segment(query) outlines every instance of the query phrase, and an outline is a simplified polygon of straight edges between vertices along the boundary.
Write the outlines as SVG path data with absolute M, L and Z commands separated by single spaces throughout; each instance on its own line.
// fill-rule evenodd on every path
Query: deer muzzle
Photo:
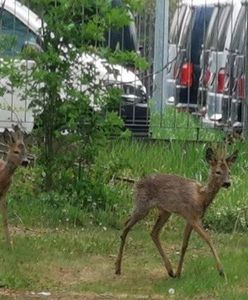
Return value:
M 228 182 L 224 182 L 223 185 L 224 188 L 229 188 L 231 186 L 231 182 L 229 180 Z
M 24 159 L 21 164 L 21 166 L 26 167 L 29 165 L 29 160 L 28 159 Z

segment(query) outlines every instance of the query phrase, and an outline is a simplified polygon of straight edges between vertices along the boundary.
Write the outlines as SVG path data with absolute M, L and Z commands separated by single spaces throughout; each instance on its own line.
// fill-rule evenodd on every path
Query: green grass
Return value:
M 184 111 L 179 111 L 173 106 L 167 106 L 165 110 L 161 113 L 153 112 L 151 116 L 151 129 L 152 137 L 158 139 L 181 140 L 181 141 L 190 140 L 194 141 L 198 140 L 203 141 L 223 141 L 225 134 L 224 132 L 218 129 L 214 128 L 207 128 L 203 123 L 200 118 L 189 113 Z
M 50 227 L 69 227 L 86 226 L 90 223 L 119 229 L 122 221 L 126 218 L 133 206 L 133 185 L 113 180 L 114 176 L 125 176 L 133 178 L 138 178 L 147 174 L 159 172 L 176 174 L 194 179 L 203 183 L 207 182 L 209 167 L 205 160 L 205 150 L 208 145 L 195 143 L 169 142 L 171 143 L 159 142 L 149 143 L 125 140 L 121 141 L 113 141 L 100 153 L 92 173 L 92 178 L 98 178 L 96 182 L 102 182 L 106 201 L 106 210 L 93 209 L 83 210 L 79 207 L 71 205 L 71 194 L 60 195 L 55 193 L 46 194 L 36 187 L 36 170 L 20 170 L 16 175 L 9 197 L 11 223 L 16 224 L 22 223 L 27 226 Z M 206 224 L 215 230 L 224 232 L 241 231 L 247 231 L 248 225 L 247 187 L 248 177 L 247 142 L 229 146 L 228 152 L 230 153 L 235 149 L 239 149 L 239 158 L 231 170 L 232 186 L 227 190 L 221 189 L 209 210 L 206 216 Z
M 218 274 L 215 268 L 214 260 L 208 247 L 196 234 L 192 236 L 181 279 L 172 279 L 167 276 L 158 253 L 151 240 L 149 234 L 155 221 L 155 212 L 153 212 L 129 234 L 123 265 L 123 275 L 119 277 L 114 275 L 114 263 L 118 249 L 120 231 L 133 206 L 133 185 L 112 180 L 115 175 L 137 178 L 146 174 L 157 172 L 173 173 L 199 180 L 205 182 L 208 175 L 208 166 L 205 159 L 206 144 L 174 142 L 168 143 L 161 142 L 149 143 L 124 140 L 122 141 L 113 141 L 100 153 L 92 172 L 92 178 L 99 178 L 104 185 L 107 201 L 105 210 L 85 210 L 72 206 L 70 196 L 40 192 L 38 187 L 40 173 L 37 168 L 18 170 L 9 197 L 10 209 L 9 214 L 12 227 L 11 234 L 14 240 L 14 251 L 8 251 L 0 238 L 0 286 L 13 290 L 18 299 L 24 299 L 25 293 L 45 291 L 51 292 L 54 299 L 98 299 L 102 297 L 116 299 L 197 299 L 247 299 L 247 268 L 248 250 L 247 229 L 248 220 L 247 211 L 247 184 L 248 178 L 247 143 L 237 144 L 229 147 L 229 154 L 238 147 L 239 151 L 239 159 L 231 170 L 233 185 L 227 190 L 221 190 L 206 216 L 205 224 L 211 228 L 214 241 L 228 277 L 227 284 Z M 179 257 L 180 245 L 182 241 L 183 221 L 177 217 L 172 217 L 162 234 L 162 239 L 175 269 Z M 169 295 L 170 288 L 175 290 L 175 295 Z M 4 290 L 0 290 L 0 297 Z
M 161 142 L 150 143 L 138 142 L 129 142 L 115 143 L 111 146 L 111 150 L 101 154 L 100 159 L 103 163 L 122 160 L 126 162 L 125 167 L 116 170 L 116 174 L 120 176 L 128 176 L 133 178 L 137 178 L 147 174 L 159 172 L 176 174 L 187 177 L 206 183 L 209 171 L 209 167 L 205 159 L 205 152 L 210 143 L 208 145 L 204 144 L 181 142 L 173 142 L 169 143 Z M 228 190 L 221 189 L 214 202 L 206 216 L 206 224 L 216 230 L 227 232 L 231 232 L 235 230 L 247 231 L 248 225 L 247 185 L 248 177 L 247 142 L 242 142 L 228 147 L 228 152 L 232 153 L 235 149 L 239 149 L 239 156 L 237 161 L 231 170 L 232 185 Z M 130 195 L 124 193 L 125 201 L 132 202 Z M 119 183 L 120 188 L 129 186 L 131 192 L 133 186 Z
M 90 296 L 108 295 L 114 299 L 135 299 L 139 296 L 143 299 L 168 299 L 170 289 L 174 289 L 175 293 L 172 299 L 243 299 L 247 292 L 247 271 L 246 262 L 248 258 L 248 241 L 245 235 L 237 234 L 231 235 L 213 234 L 214 243 L 217 247 L 227 275 L 228 281 L 219 276 L 215 268 L 214 260 L 208 247 L 197 235 L 193 234 L 186 257 L 183 273 L 181 279 L 173 279 L 169 278 L 163 266 L 161 259 L 150 238 L 149 233 L 152 227 L 152 222 L 145 222 L 139 225 L 130 233 L 124 255 L 122 275 L 117 277 L 114 273 L 114 263 L 119 245 L 119 231 L 110 229 L 104 230 L 99 227 L 89 227 L 82 230 L 77 229 L 63 230 L 35 230 L 23 232 L 19 230 L 12 234 L 14 241 L 14 250 L 10 252 L 5 247 L 2 240 L 0 250 L 1 263 L 0 276 L 0 284 L 6 288 L 16 290 L 17 294 L 45 291 L 49 291 L 54 296 L 63 295 L 69 299 L 73 299 L 73 295 L 80 295 L 84 299 L 91 299 Z M 162 235 L 162 239 L 175 269 L 179 256 L 179 251 L 181 243 L 182 223 L 176 217 L 169 222 Z

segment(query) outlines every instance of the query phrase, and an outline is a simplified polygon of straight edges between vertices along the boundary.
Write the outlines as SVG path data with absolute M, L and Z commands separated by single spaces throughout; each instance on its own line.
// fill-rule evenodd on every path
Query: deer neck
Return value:
M 2 161 L 1 159 L 0 164 L 0 198 L 5 194 L 9 187 L 11 183 L 11 179 L 13 174 L 14 174 L 16 167 L 16 166 L 13 162 L 9 161 Z
M 14 173 L 17 168 L 17 165 L 13 162 L 11 160 L 7 160 L 6 162 L 5 169 L 8 176 L 11 177 Z
M 204 207 L 207 208 L 212 202 L 219 191 L 221 187 L 221 183 L 220 185 L 210 174 L 208 182 L 206 186 L 205 187 L 205 192 Z

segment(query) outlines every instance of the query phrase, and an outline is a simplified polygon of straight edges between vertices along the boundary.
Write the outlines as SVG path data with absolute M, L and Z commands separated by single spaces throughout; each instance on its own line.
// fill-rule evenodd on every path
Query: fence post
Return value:
M 168 27 L 169 21 L 168 23 L 169 15 L 169 0 L 156 0 L 156 7 L 155 30 L 154 53 L 154 70 L 153 70 L 155 74 L 154 79 L 153 94 L 153 98 L 155 101 L 155 112 L 159 112 L 162 115 L 164 108 L 164 104 L 166 95 L 165 84 L 166 74 L 167 70 L 165 68 L 163 71 L 159 72 L 167 63 L 168 59 Z
M 245 38 L 246 36 L 245 45 L 245 57 L 244 61 L 245 67 L 245 100 L 243 106 L 243 134 L 246 139 L 248 136 L 248 38 L 246 33 Z M 245 16 L 245 22 L 246 32 L 248 29 L 248 7 L 247 3 L 244 3 L 246 11 Z

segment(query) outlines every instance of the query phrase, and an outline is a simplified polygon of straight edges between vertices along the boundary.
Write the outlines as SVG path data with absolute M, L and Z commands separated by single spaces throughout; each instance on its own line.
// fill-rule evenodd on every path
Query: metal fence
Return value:
M 214 1 L 190 1 L 176 1 L 176 8 L 169 21 L 168 42 L 168 67 L 165 72 L 165 83 L 166 95 L 161 99 L 154 99 L 160 103 L 156 108 L 151 120 L 151 128 L 154 137 L 173 139 L 221 140 L 229 137 L 241 139 L 247 134 L 247 113 L 246 84 L 247 78 L 246 74 L 247 66 L 246 60 L 247 54 L 247 3 L 243 1 L 224 1 L 218 0 Z
M 147 114 L 147 120 L 150 136 L 156 139 L 200 140 L 204 141 L 241 140 L 247 136 L 248 129 L 247 103 L 248 103 L 246 90 L 247 82 L 247 21 L 248 7 L 246 1 L 224 0 L 196 0 L 176 1 L 170 0 L 167 7 L 166 1 L 158 0 L 148 6 L 146 11 L 136 17 L 136 26 L 138 34 L 138 44 L 142 46 L 141 55 L 145 57 L 150 64 L 150 68 L 144 73 L 140 73 L 140 77 L 147 90 L 150 110 Z M 165 20 L 169 15 L 168 28 Z M 134 117 L 133 119 L 134 126 L 138 126 Z

